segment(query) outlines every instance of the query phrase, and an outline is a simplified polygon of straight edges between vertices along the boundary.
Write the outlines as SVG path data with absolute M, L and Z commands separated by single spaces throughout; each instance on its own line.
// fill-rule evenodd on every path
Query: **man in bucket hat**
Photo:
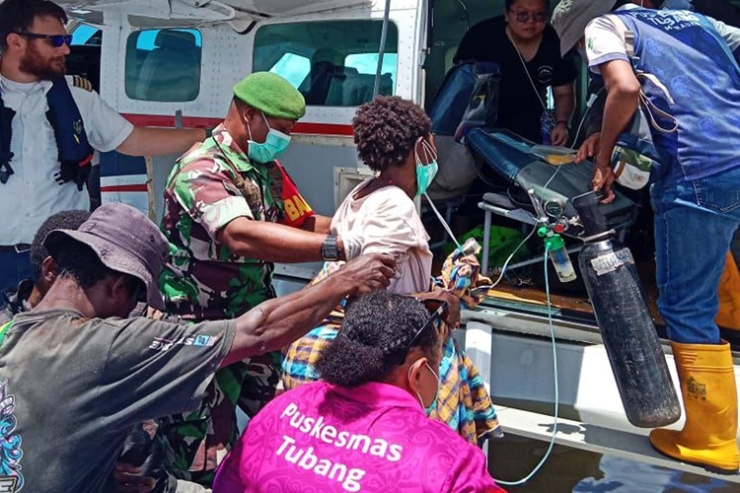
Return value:
M 615 178 L 609 161 L 619 133 L 629 124 L 641 98 L 672 116 L 678 132 L 662 133 L 651 126 L 652 139 L 661 156 L 660 169 L 652 173 L 651 200 L 655 214 L 656 275 L 659 292 L 658 308 L 667 326 L 678 371 L 687 421 L 682 431 L 653 430 L 649 440 L 656 449 L 671 457 L 731 474 L 740 468 L 740 452 L 737 445 L 738 403 L 730 344 L 722 340 L 715 320 L 718 309 L 717 289 L 734 232 L 740 225 L 740 154 L 736 151 L 740 136 L 740 68 L 732 54 L 731 38 L 717 29 L 717 21 L 689 11 L 645 9 L 626 1 L 561 0 L 553 13 L 552 24 L 560 36 L 562 53 L 578 46 L 593 73 L 603 78 L 607 92 L 600 143 L 596 156 L 593 188 L 606 191 L 606 202 L 614 198 L 610 188 Z M 656 77 L 642 87 L 635 74 L 636 70 Z
M 184 412 L 197 406 L 205 388 L 217 368 L 284 346 L 320 322 L 343 298 L 386 286 L 393 275 L 393 259 L 387 256 L 365 256 L 355 259 L 326 281 L 277 300 L 267 302 L 231 321 L 178 324 L 142 318 L 124 319 L 140 299 L 154 307 L 163 305 L 155 283 L 168 245 L 154 224 L 133 208 L 122 204 L 107 204 L 98 209 L 78 230 L 52 230 L 44 243 L 57 264 L 58 276 L 44 298 L 31 312 L 20 314 L 0 329 L 0 419 L 4 446 L 0 455 L 0 483 L 4 491 L 87 492 L 116 491 L 113 476 L 114 463 L 130 428 L 148 417 Z
M 224 122 L 213 130 L 213 136 L 190 150 L 177 161 L 165 188 L 165 210 L 162 229 L 170 244 L 172 263 L 165 268 L 160 283 L 168 313 L 195 321 L 236 317 L 263 301 L 275 297 L 272 281 L 274 262 L 291 263 L 352 258 L 360 249 L 355 243 L 329 233 L 330 218 L 315 215 L 297 193 L 285 193 L 293 184 L 275 160 L 289 146 L 291 130 L 305 113 L 305 99 L 287 80 L 273 73 L 257 72 L 247 76 L 234 86 L 232 102 Z M 217 464 L 237 438 L 236 408 L 238 404 L 249 416 L 259 410 L 274 396 L 279 377 L 280 353 L 276 352 L 222 369 L 214 380 L 200 409 L 186 416 L 174 416 L 163 424 L 171 448 L 169 468 L 178 478 L 210 486 Z M 302 223 L 288 225 L 295 218 L 303 219 Z

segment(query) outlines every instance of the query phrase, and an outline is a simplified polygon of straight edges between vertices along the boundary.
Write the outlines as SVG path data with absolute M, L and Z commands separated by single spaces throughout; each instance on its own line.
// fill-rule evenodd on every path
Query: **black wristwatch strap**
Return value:
M 338 246 L 337 236 L 333 234 L 329 234 L 324 241 L 321 250 L 321 255 L 323 260 L 328 261 L 336 261 L 340 260 L 340 254 Z

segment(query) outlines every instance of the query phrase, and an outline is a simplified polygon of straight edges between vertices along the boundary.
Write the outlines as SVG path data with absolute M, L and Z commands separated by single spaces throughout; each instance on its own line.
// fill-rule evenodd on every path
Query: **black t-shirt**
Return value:
M 503 76 L 500 87 L 498 126 L 506 128 L 526 138 L 538 143 L 542 141 L 540 122 L 548 86 L 556 87 L 572 83 L 577 76 L 577 69 L 573 59 L 563 59 L 560 55 L 560 40 L 551 25 L 546 25 L 540 45 L 536 55 L 526 65 L 532 80 L 537 87 L 538 98 L 514 46 L 505 31 L 506 25 L 503 17 L 495 17 L 481 22 L 472 27 L 465 35 L 455 57 L 455 62 L 472 60 L 496 62 L 501 66 Z

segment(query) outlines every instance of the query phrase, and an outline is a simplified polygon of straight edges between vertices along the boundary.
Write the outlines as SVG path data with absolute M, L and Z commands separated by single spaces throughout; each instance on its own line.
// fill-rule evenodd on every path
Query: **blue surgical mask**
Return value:
M 417 391 L 416 394 L 422 407 L 424 410 L 426 416 L 429 417 L 431 414 L 437 407 L 439 388 L 441 386 L 441 382 L 438 376 L 434 370 L 425 362 L 425 365 L 429 371 L 430 371 L 437 381 L 437 389 L 434 397 L 432 401 L 428 407 L 424 405 L 423 400 L 420 394 Z M 409 370 L 409 377 L 410 375 L 411 367 Z
M 252 140 L 251 128 L 248 121 L 247 124 L 249 134 L 248 149 L 248 157 L 253 160 L 259 163 L 267 163 L 273 161 L 287 149 L 290 145 L 291 137 L 270 127 L 264 114 L 265 113 L 261 113 L 269 130 L 264 143 L 257 143 Z
M 438 171 L 438 166 L 436 153 L 426 141 L 422 140 L 421 142 L 424 153 L 427 160 L 426 164 L 422 163 L 418 153 L 414 149 L 416 165 L 417 196 L 424 194 L 433 181 Z

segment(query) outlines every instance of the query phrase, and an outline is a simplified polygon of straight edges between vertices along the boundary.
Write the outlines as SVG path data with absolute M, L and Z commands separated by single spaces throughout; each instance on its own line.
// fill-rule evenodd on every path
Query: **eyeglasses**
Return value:
M 423 325 L 419 328 L 410 341 L 405 347 L 403 351 L 399 353 L 400 364 L 402 364 L 411 348 L 414 346 L 424 332 L 430 328 L 433 327 L 439 331 L 441 327 L 441 321 L 447 313 L 448 309 L 448 303 L 443 301 L 435 300 L 425 300 L 422 302 L 430 313 L 429 317 Z
M 44 39 L 48 40 L 53 47 L 58 48 L 65 44 L 70 46 L 72 42 L 73 36 L 69 34 L 65 35 L 57 35 L 41 34 L 26 32 L 20 32 L 16 34 L 32 39 Z
M 543 11 L 531 13 L 527 11 L 517 11 L 509 9 L 509 12 L 513 14 L 517 22 L 524 23 L 529 22 L 531 18 L 533 22 L 538 23 L 544 23 L 547 19 L 548 15 L 548 11 Z

